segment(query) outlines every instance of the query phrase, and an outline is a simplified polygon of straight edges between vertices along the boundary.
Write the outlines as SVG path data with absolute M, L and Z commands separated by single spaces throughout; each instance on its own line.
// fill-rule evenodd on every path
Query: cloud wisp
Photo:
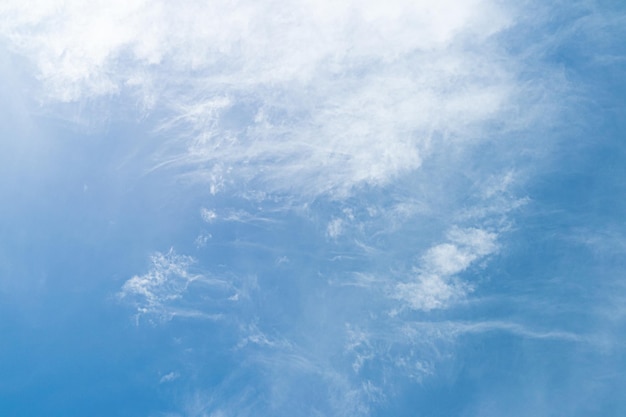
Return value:
M 120 299 L 130 303 L 135 306 L 137 311 L 136 316 L 137 323 L 143 317 L 153 322 L 166 321 L 175 317 L 208 319 L 216 320 L 221 318 L 221 313 L 207 311 L 205 303 L 194 307 L 193 297 L 187 293 L 200 292 L 204 298 L 214 298 L 213 303 L 219 303 L 236 296 L 237 292 L 232 283 L 225 280 L 210 278 L 203 274 L 191 271 L 196 261 L 192 257 L 178 254 L 171 248 L 167 253 L 158 252 L 150 256 L 151 267 L 147 273 L 135 276 L 126 281 L 118 295 Z

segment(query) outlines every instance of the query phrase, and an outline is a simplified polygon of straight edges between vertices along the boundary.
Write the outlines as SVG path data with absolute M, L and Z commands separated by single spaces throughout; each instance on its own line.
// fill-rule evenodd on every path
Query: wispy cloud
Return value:
M 212 291 L 237 294 L 232 285 L 227 281 L 211 278 L 199 273 L 195 273 L 191 271 L 193 264 L 197 262 L 192 257 L 178 254 L 172 248 L 166 253 L 157 252 L 150 257 L 151 267 L 147 274 L 135 276 L 126 281 L 118 295 L 120 299 L 130 302 L 136 306 L 138 320 L 145 315 L 150 321 L 154 317 L 158 320 L 168 320 L 174 317 L 181 317 L 211 319 L 217 319 L 221 317 L 220 313 L 207 311 L 206 306 L 199 308 L 193 307 L 193 301 L 185 297 L 190 287 L 196 283 L 196 291 L 203 292 L 203 288 L 208 288 Z
M 78 2 L 5 3 L 0 12 L 0 31 L 14 52 L 24 54 L 34 62 L 49 98 L 65 101 L 81 101 L 113 95 L 134 95 L 165 117 L 160 124 L 169 144 L 158 165 L 186 167 L 194 178 L 207 181 L 214 193 L 238 181 L 253 181 L 259 189 L 314 197 L 326 193 L 341 198 L 358 185 L 382 185 L 421 166 L 434 148 L 462 149 L 464 143 L 484 140 L 496 133 L 488 124 L 507 124 L 509 111 L 522 105 L 532 106 L 535 95 L 519 81 L 511 59 L 498 44 L 498 33 L 514 25 L 514 16 L 497 2 L 482 0 L 463 2 L 420 2 L 395 0 L 381 8 L 377 2 L 307 3 L 296 5 L 282 0 L 265 3 L 216 1 L 209 4 L 192 2 L 181 8 L 162 1 L 98 2 L 85 7 Z
M 541 339 L 557 341 L 570 342 L 592 343 L 594 338 L 589 335 L 582 335 L 566 331 L 550 329 L 548 330 L 541 330 L 533 329 L 524 324 L 510 321 L 501 321 L 493 320 L 489 321 L 445 321 L 435 322 L 431 321 L 425 322 L 408 322 L 403 330 L 408 334 L 417 335 L 422 335 L 425 329 L 438 330 L 450 338 L 455 338 L 460 336 L 493 332 L 501 332 L 510 334 L 525 339 Z

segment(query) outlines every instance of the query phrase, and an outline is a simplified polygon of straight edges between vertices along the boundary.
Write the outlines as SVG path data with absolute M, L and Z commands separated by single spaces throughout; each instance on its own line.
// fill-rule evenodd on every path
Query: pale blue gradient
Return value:
M 626 412 L 626 280 L 626 48 L 624 44 L 626 9 L 616 1 L 516 5 L 479 0 L 471 7 L 453 2 L 444 7 L 398 1 L 378 10 L 373 3 L 329 10 L 321 2 L 298 9 L 288 4 L 190 5 L 179 10 L 155 1 L 93 10 L 68 5 L 39 14 L 15 3 L 0 7 L 0 407 L 1 416 L 99 417 L 354 416 L 623 416 Z M 207 16 L 219 30 L 198 30 Z M 89 20 L 102 24 L 80 38 Z M 372 21 L 376 36 L 363 37 Z

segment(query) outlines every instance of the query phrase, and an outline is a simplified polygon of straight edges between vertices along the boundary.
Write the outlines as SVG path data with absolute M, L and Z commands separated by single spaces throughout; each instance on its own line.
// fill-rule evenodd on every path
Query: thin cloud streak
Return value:
M 412 328 L 420 329 L 422 326 L 426 328 L 435 328 L 447 333 L 448 337 L 459 337 L 465 335 L 479 334 L 493 332 L 503 332 L 528 339 L 541 339 L 570 342 L 583 343 L 593 343 L 594 338 L 587 335 L 582 335 L 570 332 L 558 330 L 535 330 L 519 323 L 507 321 L 488 320 L 486 321 L 451 321 L 416 323 L 407 324 L 407 331 Z

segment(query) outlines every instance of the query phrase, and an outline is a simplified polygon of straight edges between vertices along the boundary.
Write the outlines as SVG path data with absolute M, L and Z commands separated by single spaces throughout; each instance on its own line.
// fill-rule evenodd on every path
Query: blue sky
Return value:
M 149 0 L 92 2 L 44 0 L 31 2 L 5 1 L 0 7 L 0 408 L 2 416 L 88 416 L 203 417 L 254 416 L 623 416 L 626 410 L 622 388 L 626 382 L 626 285 L 623 278 L 626 261 L 626 61 L 624 5 L 608 1 L 541 2 L 471 1 L 226 1 L 174 3 Z

